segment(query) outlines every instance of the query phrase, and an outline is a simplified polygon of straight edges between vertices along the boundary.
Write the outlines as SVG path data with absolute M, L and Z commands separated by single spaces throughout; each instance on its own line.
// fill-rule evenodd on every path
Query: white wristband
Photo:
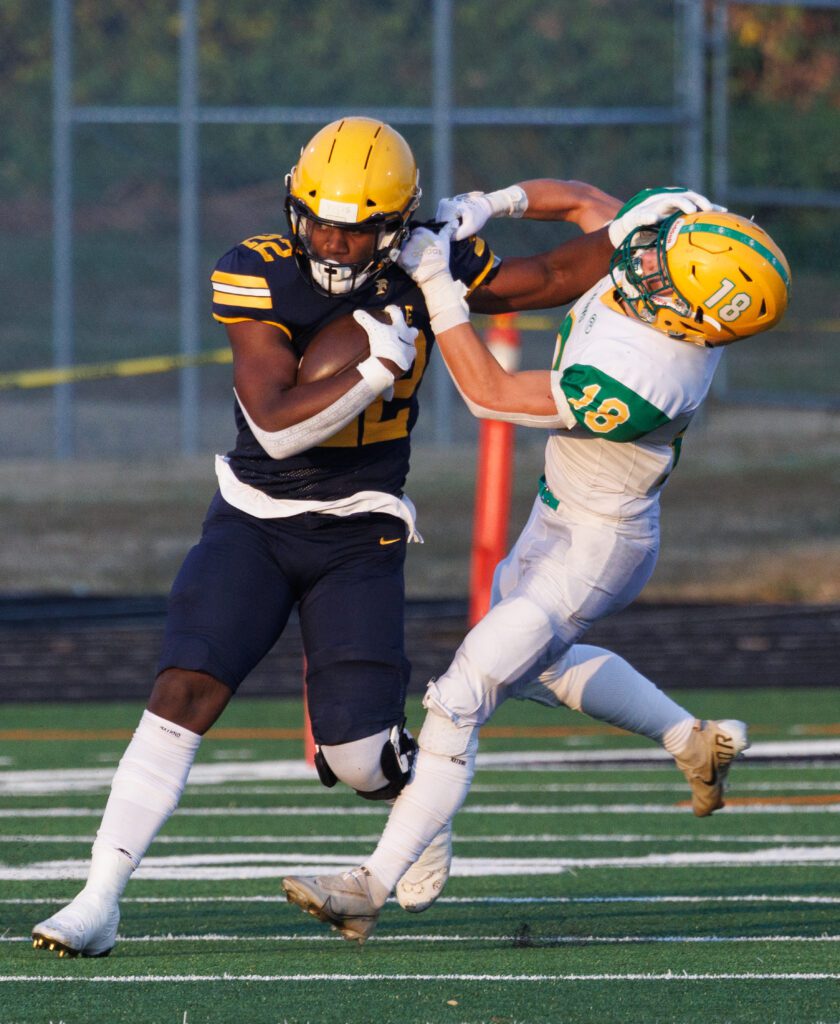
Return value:
M 469 309 L 465 300 L 466 288 L 464 284 L 453 280 L 449 273 L 438 273 L 420 286 L 425 299 L 433 332 L 437 334 L 452 327 L 469 321 Z
M 364 380 L 377 396 L 381 394 L 394 384 L 395 377 L 385 366 L 380 359 L 374 356 L 370 356 L 355 367 Z
M 455 307 L 451 307 L 435 315 L 430 317 L 430 324 L 432 331 L 436 336 L 453 327 L 469 322 L 469 314 L 460 305 Z
M 489 193 L 485 197 L 492 207 L 494 217 L 506 216 L 516 218 L 522 218 L 528 207 L 528 197 L 522 188 L 518 185 L 515 185 Z

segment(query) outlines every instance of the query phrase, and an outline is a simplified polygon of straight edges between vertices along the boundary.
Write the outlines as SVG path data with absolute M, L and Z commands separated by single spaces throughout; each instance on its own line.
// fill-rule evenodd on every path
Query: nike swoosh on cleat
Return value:
M 398 543 L 402 538 L 387 539 L 380 537 L 379 544 L 383 546 Z

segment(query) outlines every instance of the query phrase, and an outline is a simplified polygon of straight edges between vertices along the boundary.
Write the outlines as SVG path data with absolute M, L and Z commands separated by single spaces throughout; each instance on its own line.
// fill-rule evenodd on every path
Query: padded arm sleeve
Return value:
M 280 460 L 310 449 L 331 437 L 363 411 L 380 394 L 364 377 L 339 399 L 312 417 L 286 428 L 272 432 L 264 430 L 255 423 L 234 388 L 234 394 L 245 418 L 255 438 L 271 458 Z

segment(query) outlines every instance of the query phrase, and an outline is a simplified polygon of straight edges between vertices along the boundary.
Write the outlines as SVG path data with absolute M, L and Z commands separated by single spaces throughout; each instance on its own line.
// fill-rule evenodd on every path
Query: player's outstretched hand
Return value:
M 713 203 L 699 193 L 680 187 L 646 188 L 631 198 L 618 212 L 613 220 L 609 223 L 608 231 L 610 242 L 617 248 L 631 232 L 643 227 L 655 225 L 675 213 L 689 213 L 712 211 L 723 212 L 726 208 Z
M 450 252 L 450 241 L 457 226 L 454 221 L 450 221 L 436 233 L 425 227 L 415 228 L 404 245 L 397 260 L 398 265 L 421 287 L 433 278 L 442 275 L 450 276 L 449 266 Z
M 391 319 L 391 324 L 379 321 L 363 310 L 356 310 L 353 314 L 354 319 L 361 325 L 368 335 L 371 356 L 392 362 L 404 372 L 410 368 L 416 356 L 415 341 L 418 333 L 417 329 L 407 325 L 402 311 L 397 305 L 390 305 L 385 308 Z
M 457 222 L 453 236 L 455 240 L 462 240 L 480 232 L 489 218 L 505 216 L 521 217 L 527 208 L 528 201 L 524 191 L 520 186 L 516 185 L 489 193 L 475 191 L 441 199 L 438 205 L 435 220 L 442 222 Z

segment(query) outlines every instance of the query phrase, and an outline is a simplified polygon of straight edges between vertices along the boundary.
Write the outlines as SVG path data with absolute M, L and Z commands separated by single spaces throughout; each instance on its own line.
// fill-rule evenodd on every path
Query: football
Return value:
M 352 366 L 356 366 L 369 356 L 369 340 L 366 331 L 354 319 L 351 312 L 337 318 L 319 330 L 309 342 L 299 363 L 297 378 L 298 384 L 310 383 L 334 376 Z M 390 318 L 382 309 L 368 309 L 368 313 L 376 319 L 388 323 Z

